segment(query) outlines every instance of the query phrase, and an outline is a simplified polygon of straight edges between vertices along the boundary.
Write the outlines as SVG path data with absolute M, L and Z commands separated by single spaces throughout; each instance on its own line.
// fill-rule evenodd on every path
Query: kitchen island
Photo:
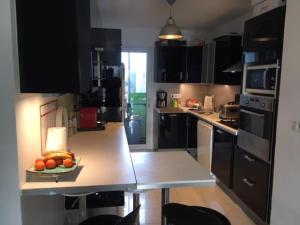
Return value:
M 162 189 L 162 205 L 168 203 L 169 199 L 169 188 L 175 187 L 192 186 L 206 186 L 215 184 L 215 178 L 204 168 L 199 164 L 186 152 L 174 152 L 162 153 L 158 152 L 138 153 L 130 153 L 123 124 L 121 123 L 108 123 L 104 131 L 98 131 L 80 132 L 68 139 L 68 145 L 75 155 L 82 158 L 78 168 L 72 173 L 61 178 L 55 183 L 55 179 L 39 177 L 35 178 L 29 177 L 28 181 L 21 187 L 21 191 L 22 195 L 54 195 L 77 196 L 83 196 L 97 192 L 104 191 L 128 191 L 134 193 L 134 199 L 133 206 L 139 205 L 139 193 L 146 190 L 155 189 Z M 162 223 L 166 224 L 165 218 L 162 218 Z
M 68 146 L 71 151 L 75 153 L 76 157 L 81 157 L 78 169 L 70 174 L 61 177 L 57 183 L 54 179 L 49 179 L 44 177 L 36 178 L 33 176 L 29 177 L 27 182 L 21 187 L 21 191 L 22 195 L 46 195 L 65 194 L 90 193 L 102 191 L 129 190 L 136 188 L 136 180 L 125 132 L 124 128 L 122 123 L 108 123 L 104 131 L 99 131 L 79 132 L 68 139 Z

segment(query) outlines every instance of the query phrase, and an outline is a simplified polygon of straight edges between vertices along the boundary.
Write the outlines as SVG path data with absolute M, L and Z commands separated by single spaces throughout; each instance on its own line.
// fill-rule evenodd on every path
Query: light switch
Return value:
M 300 121 L 294 121 L 293 125 L 293 129 L 295 132 L 299 132 L 300 134 Z

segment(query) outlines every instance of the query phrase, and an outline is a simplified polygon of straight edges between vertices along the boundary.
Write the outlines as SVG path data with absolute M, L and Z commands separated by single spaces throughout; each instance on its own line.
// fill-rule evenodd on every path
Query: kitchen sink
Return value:
M 210 115 L 214 113 L 211 111 L 204 110 L 202 109 L 198 109 L 192 108 L 188 110 L 190 110 L 190 111 L 200 114 Z

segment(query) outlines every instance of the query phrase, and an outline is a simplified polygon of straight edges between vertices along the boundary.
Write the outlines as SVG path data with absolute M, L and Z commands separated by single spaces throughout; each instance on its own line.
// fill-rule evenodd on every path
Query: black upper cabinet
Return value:
M 165 45 L 161 45 L 156 43 L 155 54 L 155 82 L 168 83 L 201 83 L 202 65 L 202 60 L 203 46 L 193 46 L 187 47 L 185 41 L 175 44 Z
M 186 47 L 184 46 L 156 46 L 155 51 L 155 58 L 156 82 L 177 83 L 181 83 L 185 81 L 186 65 Z
M 227 35 L 229 36 L 224 36 L 214 39 L 215 43 L 214 76 L 214 83 L 216 84 L 239 85 L 241 84 L 241 73 L 230 73 L 222 72 L 234 64 L 242 60 L 242 56 L 241 37 L 240 35 Z
M 201 79 L 202 73 L 202 63 L 203 47 L 201 46 L 189 46 L 191 47 L 187 47 L 187 70 L 185 80 L 185 82 L 190 83 L 201 83 L 202 77 Z
M 245 28 L 243 42 L 243 51 L 256 53 L 255 60 L 256 60 L 255 64 L 269 64 L 276 63 L 277 59 L 281 59 L 282 50 L 284 29 L 285 17 L 285 5 L 272 10 L 261 15 L 253 18 L 245 22 Z
M 120 66 L 121 64 L 121 30 L 119 29 L 94 28 L 93 28 L 91 30 L 91 45 L 93 49 L 96 48 L 103 48 L 103 50 L 101 53 L 101 60 L 104 64 L 105 65 L 116 66 Z
M 90 89 L 90 47 L 89 43 L 90 39 L 89 35 L 90 23 L 90 5 L 89 1 L 73 0 L 55 0 L 51 1 L 25 0 L 16 0 L 17 14 L 18 36 L 18 43 L 20 70 L 20 84 L 21 92 L 26 93 L 84 93 Z
M 244 34 L 243 45 L 244 51 L 256 51 L 259 49 L 280 49 L 282 44 L 283 38 L 284 29 L 285 7 L 279 7 L 261 15 L 253 18 L 245 22 L 245 30 Z

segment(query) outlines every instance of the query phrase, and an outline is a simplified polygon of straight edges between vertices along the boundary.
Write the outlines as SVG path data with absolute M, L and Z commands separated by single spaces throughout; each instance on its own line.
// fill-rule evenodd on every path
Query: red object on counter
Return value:
M 85 108 L 81 108 L 80 111 L 80 128 L 96 128 L 97 126 L 97 108 L 95 107 L 89 107 Z

